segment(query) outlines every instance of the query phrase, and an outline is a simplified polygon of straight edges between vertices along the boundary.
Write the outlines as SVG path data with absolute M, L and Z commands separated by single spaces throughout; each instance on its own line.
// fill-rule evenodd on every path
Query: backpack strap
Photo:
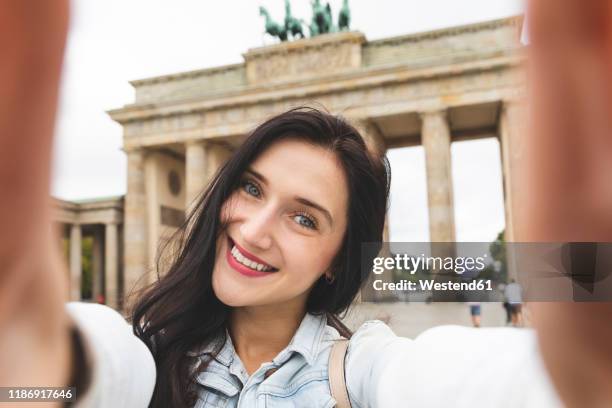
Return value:
M 329 358 L 329 380 L 332 397 L 337 401 L 336 408 L 351 408 L 350 402 L 346 385 L 345 376 L 345 358 L 349 343 L 349 340 L 342 338 L 342 339 L 335 341 L 332 347 Z

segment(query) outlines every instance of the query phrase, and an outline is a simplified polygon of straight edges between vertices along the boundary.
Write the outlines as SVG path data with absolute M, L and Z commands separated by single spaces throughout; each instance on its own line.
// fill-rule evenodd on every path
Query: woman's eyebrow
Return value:
M 268 184 L 267 179 L 262 175 L 251 168 L 249 168 L 244 172 L 248 173 L 252 174 L 252 175 L 264 184 Z
M 333 225 L 333 219 L 330 212 L 322 206 L 308 199 L 301 197 L 295 197 L 294 200 L 302 204 L 318 210 L 323 213 L 330 225 Z M 256 178 L 264 184 L 268 184 L 267 179 L 261 174 L 249 167 L 245 172 L 252 174 Z
M 330 212 L 320 205 L 313 202 L 305 198 L 301 197 L 295 197 L 294 200 L 302 204 L 316 209 L 323 213 L 330 225 L 333 225 L 333 220 L 331 216 Z

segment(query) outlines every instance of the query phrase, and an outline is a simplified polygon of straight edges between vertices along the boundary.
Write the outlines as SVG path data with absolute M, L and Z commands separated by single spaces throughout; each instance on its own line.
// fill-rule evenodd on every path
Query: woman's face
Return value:
M 330 266 L 342 243 L 347 224 L 348 194 L 346 178 L 334 154 L 322 148 L 297 140 L 283 140 L 272 145 L 257 159 L 243 175 L 240 186 L 221 208 L 221 219 L 227 221 L 227 229 L 221 234 L 217 243 L 217 253 L 212 279 L 213 291 L 222 302 L 232 307 L 268 305 L 298 302 L 305 302 L 311 287 L 326 272 L 331 276 Z

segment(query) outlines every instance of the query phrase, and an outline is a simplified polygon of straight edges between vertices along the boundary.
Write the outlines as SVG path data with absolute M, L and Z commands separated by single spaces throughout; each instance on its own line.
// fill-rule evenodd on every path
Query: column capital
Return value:
M 206 139 L 189 139 L 184 142 L 184 143 L 186 147 L 191 146 L 204 146 L 210 143 L 210 141 Z
M 214 139 L 189 139 L 184 142 L 184 147 L 193 147 L 191 146 L 198 147 L 210 148 L 217 147 L 222 148 L 230 151 L 234 149 L 231 144 L 224 140 Z
M 142 155 L 144 156 L 147 152 L 149 150 L 144 147 L 140 146 L 135 146 L 137 147 L 128 147 L 130 148 L 123 147 L 122 151 L 126 152 L 124 153 L 129 156 Z
M 434 108 L 421 111 L 417 112 L 422 120 L 426 119 L 428 117 L 442 117 L 445 119 L 449 118 L 448 117 L 448 109 L 445 107 L 441 108 Z
M 518 107 L 524 107 L 526 104 L 526 100 L 523 98 L 516 96 L 518 97 L 508 97 L 501 100 L 501 107 L 504 111 L 505 110 Z

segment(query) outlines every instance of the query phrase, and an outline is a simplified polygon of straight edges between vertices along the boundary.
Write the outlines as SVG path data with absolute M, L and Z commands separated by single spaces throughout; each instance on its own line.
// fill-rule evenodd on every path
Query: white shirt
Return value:
M 154 360 L 147 346 L 133 334 L 131 325 L 115 310 L 104 305 L 74 302 L 66 303 L 66 310 L 74 321 L 83 341 L 87 366 L 91 369 L 90 383 L 85 395 L 77 395 L 77 408 L 132 408 L 147 407 L 152 396 L 156 378 L 156 368 Z
M 361 326 L 350 340 L 346 363 L 346 378 L 348 391 L 354 408 L 433 407 L 528 407 L 541 408 L 562 406 L 543 366 L 539 353 L 535 334 L 532 330 L 508 328 L 477 329 L 459 326 L 442 326 L 427 330 L 414 340 L 396 336 L 388 326 L 379 321 L 370 321 Z M 155 364 L 147 347 L 133 334 L 131 326 L 114 310 L 102 305 L 79 303 L 69 303 L 66 308 L 84 337 L 87 357 L 93 370 L 92 383 L 84 395 L 80 396 L 76 406 L 80 408 L 101 407 L 147 407 L 155 385 Z
M 519 284 L 515 282 L 509 284 L 505 287 L 504 294 L 507 301 L 512 304 L 520 304 L 522 301 L 522 292 L 521 288 Z

